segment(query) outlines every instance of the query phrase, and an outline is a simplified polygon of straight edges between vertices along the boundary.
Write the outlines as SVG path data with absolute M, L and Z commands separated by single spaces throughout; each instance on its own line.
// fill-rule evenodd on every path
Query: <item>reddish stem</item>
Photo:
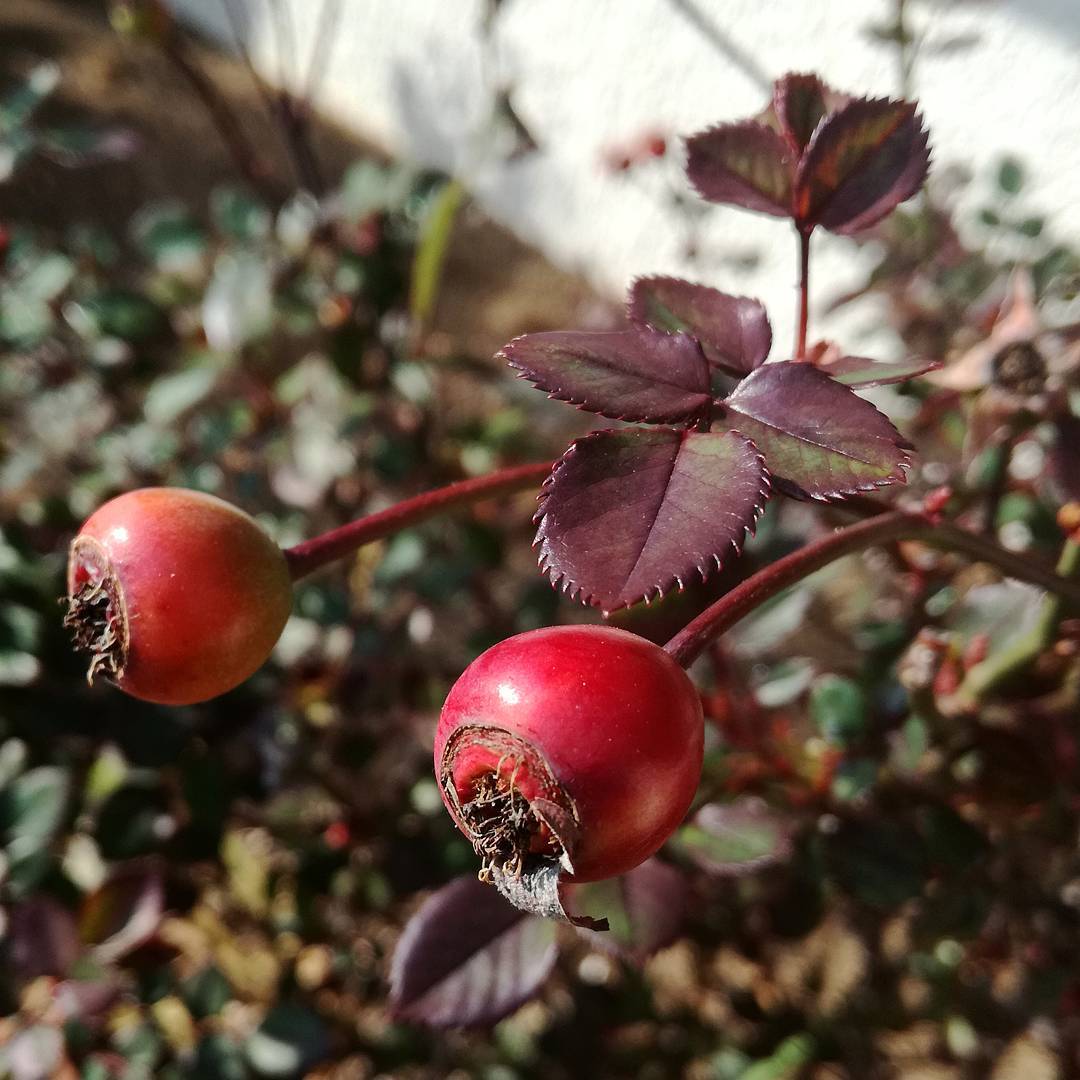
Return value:
M 798 288 L 799 294 L 797 331 L 794 360 L 805 360 L 808 325 L 809 291 L 809 278 L 810 230 L 799 229 L 799 273 Z
M 763 568 L 727 593 L 688 624 L 665 645 L 665 649 L 684 667 L 692 663 L 709 643 L 763 603 L 837 559 L 870 547 L 902 540 L 919 540 L 929 545 L 960 553 L 995 566 L 1006 575 L 1041 587 L 1080 608 L 1080 582 L 1065 579 L 1030 556 L 1011 553 L 985 537 L 950 524 L 937 522 L 922 514 L 899 511 L 889 511 L 836 531 Z
M 544 479 L 550 473 L 551 463 L 541 462 L 507 468 L 481 477 L 460 481 L 441 488 L 426 492 L 289 548 L 284 552 L 293 581 L 297 580 L 353 552 L 362 546 L 422 521 L 448 508 L 522 490 Z

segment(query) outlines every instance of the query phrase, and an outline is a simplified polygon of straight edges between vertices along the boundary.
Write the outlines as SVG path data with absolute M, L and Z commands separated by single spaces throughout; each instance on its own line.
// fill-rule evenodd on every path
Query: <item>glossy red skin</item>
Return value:
M 291 583 L 286 561 L 280 549 L 251 517 L 224 501 L 199 492 L 169 488 L 145 488 L 122 495 L 101 506 L 84 524 L 78 536 L 95 539 L 107 556 L 121 588 L 129 626 L 128 655 L 118 686 L 137 698 L 168 705 L 192 704 L 220 695 L 244 681 L 267 659 L 285 624 L 291 608 Z M 73 593 L 87 578 L 86 568 L 69 562 L 69 588 Z
M 438 776 L 444 747 L 452 732 L 461 725 L 485 725 L 504 729 L 527 739 L 541 754 L 577 808 L 582 828 L 572 855 L 576 881 L 597 880 L 629 871 L 655 852 L 683 820 L 699 783 L 703 752 L 703 722 L 700 697 L 683 669 L 657 645 L 623 630 L 597 626 L 561 626 L 527 632 L 500 642 L 476 659 L 455 683 L 441 713 L 433 755 Z M 478 767 L 496 765 L 479 752 L 455 759 L 454 780 L 460 798 L 468 800 Z M 528 783 L 519 786 L 528 795 Z

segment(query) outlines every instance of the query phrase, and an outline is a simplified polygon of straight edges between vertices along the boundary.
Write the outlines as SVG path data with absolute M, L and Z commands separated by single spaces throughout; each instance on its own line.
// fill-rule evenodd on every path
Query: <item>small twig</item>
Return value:
M 271 118 L 275 121 L 284 140 L 299 182 L 318 197 L 324 193 L 325 187 L 320 166 L 310 141 L 310 102 L 297 100 L 289 89 L 290 77 L 286 70 L 286 37 L 292 41 L 295 56 L 295 37 L 291 32 L 291 22 L 287 25 L 279 3 L 273 5 L 278 54 L 278 91 L 272 93 L 256 71 L 244 38 L 243 29 L 233 0 L 221 0 L 233 34 L 234 46 Z M 315 57 L 308 75 L 308 85 L 312 80 Z M 323 38 L 323 28 L 320 24 L 319 39 Z M 325 49 L 317 40 L 316 49 Z M 325 19 L 325 7 L 319 23 Z
M 233 111 L 212 82 L 189 54 L 185 44 L 177 32 L 173 31 L 163 38 L 161 48 L 174 67 L 184 76 L 206 109 L 234 162 L 246 180 L 270 202 L 276 201 L 276 193 L 268 182 L 269 172 L 245 135 Z
M 243 29 L 233 0 L 220 0 L 232 30 L 235 50 L 240 57 L 250 77 L 256 91 L 269 113 L 273 116 L 275 109 L 275 102 L 266 85 L 256 71 L 243 35 Z
M 1063 612 L 1063 602 L 1060 595 L 1052 594 L 1044 598 L 1035 626 L 1006 648 L 971 668 L 949 703 L 962 711 L 970 710 L 1000 686 L 1004 685 L 1035 662 L 1054 642 Z M 1080 574 L 1080 544 L 1068 538 L 1064 543 L 1056 568 L 1057 574 L 1064 579 L 1076 579 Z
M 702 10 L 694 0 L 669 0 L 672 6 L 681 12 L 700 34 L 706 42 L 726 60 L 732 63 L 756 85 L 758 89 L 766 93 L 771 93 L 772 82 L 767 72 L 750 54 L 733 41 L 721 27 Z
M 982 527 L 982 532 L 989 537 L 995 535 L 997 518 L 1001 502 L 1007 490 L 1009 471 L 1013 449 L 1017 440 L 1017 433 L 1011 432 L 999 444 L 993 447 L 991 451 L 994 455 L 985 492 Z
M 906 0 L 895 0 L 894 32 L 897 44 L 898 79 L 901 98 L 908 99 L 912 98 L 915 51 L 911 49 L 911 37 L 907 22 L 907 13 Z
M 507 468 L 481 477 L 461 481 L 414 497 L 285 550 L 285 554 L 293 581 L 297 580 L 355 551 L 360 547 L 418 523 L 453 506 L 466 504 L 525 489 L 540 482 L 550 473 L 550 462 L 541 462 Z
M 278 92 L 275 99 L 276 112 L 299 182 L 316 197 L 321 197 L 325 190 L 322 172 L 310 139 L 310 104 L 298 98 L 291 88 L 297 84 L 299 77 L 298 51 L 297 40 L 289 6 L 278 0 L 274 0 L 272 7 L 274 16 L 273 20 L 279 61 Z
M 1010 552 L 984 537 L 950 524 L 938 522 L 924 514 L 891 511 L 836 531 L 771 564 L 745 580 L 695 618 L 664 646 L 683 667 L 689 665 L 709 643 L 766 601 L 837 559 L 866 549 L 900 540 L 918 540 L 932 546 L 950 550 L 993 565 L 1008 576 L 1037 585 L 1080 607 L 1080 583 L 1064 578 L 1030 557 Z

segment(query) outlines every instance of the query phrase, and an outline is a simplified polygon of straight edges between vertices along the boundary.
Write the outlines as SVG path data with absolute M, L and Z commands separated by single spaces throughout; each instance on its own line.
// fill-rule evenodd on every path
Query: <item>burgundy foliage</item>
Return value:
M 927 369 L 924 363 L 888 365 L 823 352 L 812 362 L 765 363 L 772 338 L 767 315 L 759 302 L 672 277 L 651 277 L 634 282 L 627 305 L 634 329 L 612 333 L 557 332 L 522 335 L 503 348 L 508 362 L 548 395 L 605 416 L 678 426 L 598 431 L 576 441 L 556 465 L 542 492 L 537 516 L 539 563 L 557 586 L 607 611 L 651 599 L 723 566 L 727 558 L 740 552 L 770 496 L 772 477 L 785 493 L 803 498 L 833 498 L 904 481 L 909 446 L 884 415 L 841 383 L 845 379 L 861 386 L 897 381 Z M 742 379 L 726 397 L 715 397 L 717 380 Z
M 740 550 L 762 512 L 772 486 L 798 498 L 837 498 L 905 481 L 909 446 L 883 414 L 851 390 L 902 381 L 935 367 L 918 359 L 882 365 L 823 343 L 795 361 L 766 364 L 773 338 L 767 314 L 758 301 L 678 278 L 650 275 L 632 283 L 626 308 L 631 329 L 611 333 L 553 332 L 522 335 L 508 344 L 500 355 L 548 396 L 614 419 L 669 426 L 656 431 L 601 430 L 573 443 L 544 486 L 537 516 L 540 566 L 566 591 L 609 612 L 707 576 Z M 815 76 L 793 74 L 776 81 L 772 102 L 757 119 L 716 126 L 688 139 L 687 177 L 705 198 L 791 219 L 805 240 L 816 226 L 847 234 L 869 227 L 918 190 L 929 166 L 927 139 L 914 106 L 907 102 L 849 97 L 830 89 Z
M 696 338 L 709 362 L 729 374 L 740 378 L 764 363 L 772 345 L 772 332 L 764 306 L 752 298 L 731 296 L 712 288 L 672 277 L 654 276 L 637 279 L 631 286 L 628 303 L 628 316 L 633 324 L 642 328 L 650 327 L 669 332 L 683 331 Z
M 737 432 L 699 432 L 662 428 L 598 432 L 576 441 L 557 465 L 541 495 L 537 535 L 541 565 L 555 584 L 608 611 L 660 594 L 677 584 L 680 588 L 697 573 L 704 579 L 728 551 L 739 552 L 746 533 L 752 530 L 769 494 L 769 481 L 762 457 L 750 441 Z
M 653 954 L 676 940 L 682 931 L 688 903 L 689 881 L 680 870 L 654 857 L 647 860 L 628 873 L 616 878 L 581 886 L 570 886 L 568 905 L 575 912 L 604 912 L 609 925 L 608 932 L 601 933 L 588 929 L 578 931 L 596 947 L 612 952 L 634 963 L 641 964 Z
M 440 1026 L 468 1026 L 494 1023 L 529 998 L 549 974 L 556 957 L 554 922 L 523 914 L 511 905 L 495 890 L 470 875 L 457 878 L 433 894 L 407 924 L 395 952 L 391 972 L 390 1004 L 397 1017 Z
M 788 75 L 776 82 L 772 103 L 758 119 L 714 126 L 687 139 L 689 182 L 707 200 L 792 219 L 801 232 L 808 233 L 818 226 L 847 235 L 870 227 L 919 190 L 929 167 L 928 137 L 913 104 L 889 99 L 849 98 L 832 90 L 814 76 Z
M 773 473 L 789 493 L 803 497 L 828 498 L 903 482 L 909 461 L 908 446 L 888 419 L 875 407 L 809 364 L 785 362 L 769 364 L 750 374 L 725 401 L 726 413 L 721 423 L 751 439 L 764 455 Z

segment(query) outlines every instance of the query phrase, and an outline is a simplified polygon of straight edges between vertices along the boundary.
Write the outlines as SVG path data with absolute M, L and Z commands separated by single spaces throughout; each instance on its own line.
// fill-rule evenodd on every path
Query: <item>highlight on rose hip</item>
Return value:
M 1011 1052 L 1080 1062 L 1080 988 L 1075 975 L 1080 669 L 1080 326 L 1073 322 L 1080 260 L 1024 202 L 1022 167 L 1004 161 L 977 230 L 963 225 L 917 102 L 836 90 L 811 73 L 784 74 L 753 117 L 722 116 L 701 131 L 629 133 L 604 160 L 614 183 L 677 183 L 690 234 L 715 213 L 771 217 L 769 243 L 790 251 L 794 298 L 791 340 L 759 300 L 692 278 L 644 272 L 606 315 L 579 305 L 581 330 L 524 319 L 489 363 L 435 325 L 468 189 L 457 179 L 364 162 L 334 186 L 314 149 L 301 99 L 268 99 L 304 191 L 283 196 L 165 8 L 117 4 L 116 26 L 165 58 L 202 99 L 245 184 L 214 196 L 209 220 L 171 205 L 147 207 L 132 224 L 129 262 L 89 228 L 60 241 L 12 231 L 0 269 L 0 345 L 23 356 L 10 388 L 70 414 L 81 435 L 53 448 L 31 430 L 16 469 L 36 505 L 0 535 L 5 614 L 0 742 L 0 901 L 11 1018 L 0 1019 L 0 1071 L 27 1078 L 28 1048 L 42 1046 L 53 1075 L 245 1076 L 403 1075 L 434 1054 L 447 1075 L 565 1076 L 568 1045 L 621 1074 L 741 1077 L 894 1075 L 909 1031 L 930 1032 L 910 1061 L 976 1076 Z M 868 298 L 892 339 L 884 355 L 822 334 Z M 843 295 L 815 269 L 820 247 L 848 251 L 862 283 Z M 509 161 L 534 151 L 508 96 L 492 114 L 517 135 Z M 38 570 L 68 540 L 63 613 L 52 612 L 57 574 Z

